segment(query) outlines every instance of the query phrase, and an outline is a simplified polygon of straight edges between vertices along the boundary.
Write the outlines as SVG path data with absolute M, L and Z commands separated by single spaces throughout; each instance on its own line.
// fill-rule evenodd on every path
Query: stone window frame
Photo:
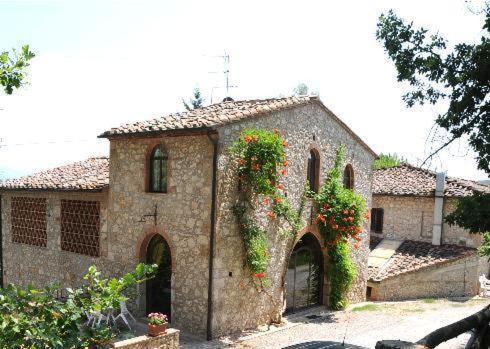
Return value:
M 24 244 L 43 248 L 47 248 L 47 199 L 43 198 L 24 196 L 12 196 L 10 202 L 10 213 L 11 241 L 14 243 Z M 29 212 L 29 205 L 38 206 L 36 210 L 27 217 L 16 216 L 17 208 L 13 206 L 24 206 L 23 209 L 19 208 L 20 213 L 25 213 Z
M 94 200 L 62 199 L 60 201 L 60 246 L 62 251 L 80 254 L 92 257 L 99 257 L 102 255 L 101 250 L 101 219 L 102 213 L 100 201 Z M 67 217 L 72 216 L 77 213 L 72 210 L 70 212 L 68 209 L 70 205 L 93 206 L 92 209 L 95 209 L 96 213 L 92 214 L 88 212 L 79 213 L 79 216 L 74 219 L 68 220 Z M 74 225 L 78 229 L 84 229 L 86 234 L 88 231 L 87 237 L 96 240 L 96 243 L 86 243 L 79 240 L 74 241 L 67 238 L 79 235 L 80 238 L 84 231 L 81 233 L 72 231 Z
M 353 166 L 350 163 L 345 166 L 343 173 L 343 182 L 344 188 L 354 190 L 355 183 L 355 179 Z

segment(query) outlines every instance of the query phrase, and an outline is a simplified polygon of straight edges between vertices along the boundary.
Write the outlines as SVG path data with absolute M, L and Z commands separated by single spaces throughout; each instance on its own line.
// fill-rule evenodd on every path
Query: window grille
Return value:
M 62 250 L 96 257 L 100 255 L 100 203 L 95 201 L 65 200 L 61 200 L 61 246 Z
M 11 221 L 12 241 L 14 242 L 26 244 L 43 247 L 46 247 L 47 243 L 47 230 L 46 211 L 47 207 L 45 198 L 12 197 L 11 202 Z

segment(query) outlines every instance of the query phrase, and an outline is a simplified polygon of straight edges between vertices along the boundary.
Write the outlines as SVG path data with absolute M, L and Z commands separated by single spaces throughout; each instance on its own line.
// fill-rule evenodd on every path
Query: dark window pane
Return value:
M 167 166 L 168 168 L 167 154 L 163 146 L 159 145 L 154 148 L 150 160 L 150 192 L 166 192 L 167 188 Z

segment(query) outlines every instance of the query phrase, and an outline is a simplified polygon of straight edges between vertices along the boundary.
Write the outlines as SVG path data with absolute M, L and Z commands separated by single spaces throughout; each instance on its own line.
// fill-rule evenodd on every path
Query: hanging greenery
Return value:
M 334 168 L 330 171 L 324 184 L 318 194 L 314 197 L 317 204 L 317 223 L 325 244 L 328 246 L 329 264 L 326 275 L 330 283 L 330 306 L 334 309 L 344 308 L 347 304 L 346 295 L 358 273 L 350 255 L 349 239 L 355 239 L 354 249 L 359 247 L 364 219 L 369 218 L 366 208 L 366 204 L 363 197 L 344 187 L 342 181 L 342 165 L 344 161 L 345 147 L 341 146 L 337 151 Z
M 267 268 L 270 258 L 269 253 L 267 232 L 254 221 L 254 215 L 260 207 L 267 208 L 267 218 L 271 221 L 283 219 L 290 225 L 291 229 L 288 233 L 295 238 L 301 227 L 301 215 L 305 200 L 305 194 L 301 200 L 299 211 L 295 211 L 284 194 L 284 187 L 280 182 L 281 178 L 287 174 L 288 163 L 285 151 L 289 143 L 283 138 L 278 130 L 271 131 L 263 129 L 250 128 L 243 130 L 239 138 L 230 149 L 231 153 L 237 158 L 237 172 L 240 183 L 239 188 L 239 201 L 235 206 L 233 211 L 238 220 L 241 234 L 244 240 L 247 256 L 247 265 L 255 281 L 259 279 L 262 286 L 268 286 Z

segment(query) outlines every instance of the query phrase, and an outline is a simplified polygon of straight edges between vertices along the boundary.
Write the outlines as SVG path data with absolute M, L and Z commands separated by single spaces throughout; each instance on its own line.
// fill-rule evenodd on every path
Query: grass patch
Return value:
M 352 311 L 374 311 L 378 310 L 378 306 L 375 304 L 366 304 L 364 305 L 352 308 Z
M 432 298 L 426 298 L 422 300 L 423 303 L 432 304 L 436 302 L 436 300 Z

